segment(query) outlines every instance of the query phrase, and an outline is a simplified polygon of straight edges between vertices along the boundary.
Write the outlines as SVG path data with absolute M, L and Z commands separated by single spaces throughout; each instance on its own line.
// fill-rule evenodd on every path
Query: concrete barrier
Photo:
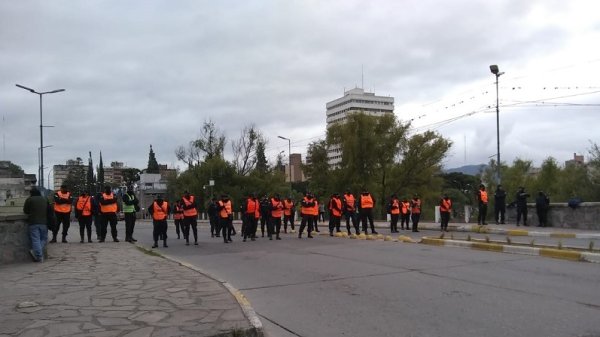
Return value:
M 27 217 L 23 214 L 18 214 L 12 215 L 4 214 L 0 216 L 0 264 L 6 264 L 25 261 L 32 261 L 28 251 L 30 246 L 28 230 L 28 226 L 26 222 Z
M 584 229 L 591 230 L 600 230 L 600 202 L 584 202 L 574 209 L 570 208 L 567 203 L 551 203 L 548 213 L 548 226 L 559 228 Z M 536 211 L 535 204 L 529 202 L 528 207 L 528 224 L 531 226 L 537 226 L 539 223 Z M 507 209 L 507 218 L 508 222 L 512 223 L 516 222 L 516 208 Z

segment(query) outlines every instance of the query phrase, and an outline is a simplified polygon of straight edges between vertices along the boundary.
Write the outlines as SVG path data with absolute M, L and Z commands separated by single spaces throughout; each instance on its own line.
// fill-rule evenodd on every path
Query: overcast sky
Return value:
M 118 160 L 132 167 L 145 168 L 151 143 L 161 164 L 183 168 L 173 155 L 176 148 L 198 137 L 202 123 L 211 118 L 228 138 L 227 151 L 244 126 L 254 122 L 268 139 L 268 154 L 271 160 L 289 144 L 276 136 L 292 138 L 292 152 L 305 153 L 307 144 L 325 136 L 325 104 L 357 86 L 395 99 L 395 112 L 401 121 L 413 120 L 414 132 L 432 129 L 451 139 L 454 144 L 444 166 L 449 167 L 488 162 L 496 153 L 495 79 L 488 66 L 496 63 L 505 74 L 500 77 L 500 131 L 502 160 L 531 159 L 537 164 L 550 155 L 562 163 L 576 153 L 586 155 L 591 141 L 599 143 L 600 65 L 600 1 L 595 0 L 401 1 L 40 1 L 0 1 L 0 113 L 2 117 L 2 158 L 22 166 L 28 173 L 37 173 L 39 140 L 39 97 L 15 86 L 17 83 L 43 92 L 63 88 L 67 91 L 43 96 L 44 124 L 44 144 L 53 146 L 44 150 L 46 168 L 80 156 L 86 161 L 90 150 L 96 165 L 101 150 L 105 164 Z

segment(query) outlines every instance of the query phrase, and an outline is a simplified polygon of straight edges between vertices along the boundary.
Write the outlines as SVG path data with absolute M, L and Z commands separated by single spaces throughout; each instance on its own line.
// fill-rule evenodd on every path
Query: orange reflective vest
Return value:
M 392 202 L 390 213 L 395 215 L 400 214 L 400 204 L 398 199 L 393 199 Z
M 487 204 L 488 202 L 488 198 L 487 191 L 483 190 L 482 190 L 479 191 L 480 195 L 480 199 L 482 203 Z
M 351 194 L 345 194 L 346 209 L 351 212 L 354 212 L 355 210 L 355 199 L 353 195 Z
M 333 197 L 330 204 L 331 208 L 332 215 L 336 217 L 341 217 L 342 213 L 341 206 L 342 208 L 342 203 L 340 199 L 336 197 Z M 332 207 L 335 205 L 337 207 Z
M 66 204 L 59 204 L 55 202 L 54 204 L 54 208 L 55 212 L 66 213 L 70 213 L 71 211 L 71 205 L 70 203 Z M 63 193 L 60 191 L 56 192 L 56 193 L 60 199 L 65 199 L 69 200 L 71 196 L 70 192 Z
M 361 193 L 360 199 L 361 209 L 372 209 L 374 205 L 373 204 L 373 200 L 370 194 L 366 195 L 362 195 Z
M 319 204 L 317 200 L 318 199 L 313 199 L 315 204 L 311 209 L 311 213 L 310 214 L 314 216 L 318 216 L 319 214 Z
M 100 209 L 101 213 L 116 213 L 118 209 L 117 202 L 105 205 L 101 204 L 100 205 Z M 108 194 L 104 193 L 102 193 L 102 198 L 105 200 L 111 200 L 115 199 L 114 194 L 112 193 Z
M 164 220 L 167 218 L 168 208 L 168 204 L 165 200 L 160 207 L 156 201 L 153 204 L 153 213 L 152 211 L 153 220 L 160 221 L 160 220 Z
M 410 206 L 410 203 L 408 202 L 401 202 L 401 213 L 404 214 L 408 214 Z
M 183 213 L 185 217 L 196 217 L 198 213 L 195 207 L 188 209 L 184 209 Z M 182 197 L 182 201 L 183 201 L 186 207 L 193 205 L 195 198 L 193 195 L 190 195 L 189 199 L 186 199 L 186 196 Z
M 271 217 L 276 218 L 281 218 L 281 217 L 283 213 L 283 207 L 284 207 L 281 201 L 282 200 L 276 200 L 275 198 L 271 198 L 271 203 L 272 207 L 271 212 Z
M 301 207 L 301 214 L 304 215 L 313 215 L 313 209 L 313 207 L 311 206 L 305 206 L 304 203 L 308 203 L 313 202 L 316 204 L 316 201 L 317 200 L 306 197 L 304 197 L 303 201 L 304 201 Z M 318 215 L 318 206 L 315 206 L 317 210 L 317 213 L 315 214 L 314 215 Z
M 77 202 L 76 209 L 80 212 L 82 216 L 88 216 L 92 215 L 91 206 L 91 198 L 90 196 L 82 197 L 84 196 L 79 196 Z
M 284 215 L 287 216 L 291 216 L 295 205 L 294 206 L 294 202 L 290 200 L 284 200 Z
M 219 213 L 219 216 L 222 218 L 229 218 L 229 217 L 232 213 L 232 205 L 231 200 L 226 200 L 228 201 L 224 202 L 221 200 L 219 201 L 219 205 L 221 209 Z
M 411 203 L 411 213 L 416 214 L 420 214 L 421 210 L 421 200 L 419 199 L 413 199 Z
M 180 220 L 184 218 L 184 210 L 182 206 L 177 204 L 175 206 L 173 217 L 176 220 Z
M 442 199 L 440 203 L 440 212 L 450 212 L 450 211 L 452 207 L 452 202 L 449 198 L 447 199 Z
M 246 214 L 251 214 L 255 215 L 256 213 L 256 211 L 259 207 L 259 201 L 253 198 L 248 198 L 246 201 Z

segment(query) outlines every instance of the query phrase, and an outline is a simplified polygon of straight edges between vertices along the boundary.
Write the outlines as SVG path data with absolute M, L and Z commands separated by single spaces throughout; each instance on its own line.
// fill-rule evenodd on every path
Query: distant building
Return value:
M 372 116 L 381 116 L 394 113 L 394 98 L 389 96 L 377 96 L 373 93 L 366 92 L 361 88 L 355 88 L 344 92 L 344 96 L 326 103 L 326 124 L 327 128 L 337 123 L 343 123 L 350 114 L 360 112 Z M 333 145 L 328 150 L 328 163 L 334 166 L 339 164 L 342 159 L 341 149 L 339 145 Z
M 285 165 L 284 171 L 285 173 L 286 181 L 290 183 L 290 164 L 291 166 L 291 182 L 301 182 L 306 180 L 302 170 L 302 157 L 300 153 L 292 153 L 290 157 L 290 163 Z
M 35 174 L 26 174 L 15 165 L 8 161 L 0 161 L 0 206 L 17 206 L 17 214 L 22 212 L 22 201 L 29 196 L 29 192 L 36 184 L 37 180 Z M 5 213 L 9 208 L 3 208 L 0 213 Z M 21 207 L 20 211 L 18 207 Z
M 50 189 L 56 190 L 60 188 L 60 187 L 66 179 L 69 174 L 73 169 L 78 168 L 86 170 L 87 168 L 83 163 L 83 159 L 79 158 L 67 160 L 65 165 L 54 165 L 52 171 L 53 169 L 53 186 L 50 186 Z
M 574 159 L 565 161 L 565 166 L 574 165 L 581 165 L 581 166 L 585 165 L 584 160 L 584 156 L 582 155 L 578 155 L 575 153 L 573 154 L 573 158 Z

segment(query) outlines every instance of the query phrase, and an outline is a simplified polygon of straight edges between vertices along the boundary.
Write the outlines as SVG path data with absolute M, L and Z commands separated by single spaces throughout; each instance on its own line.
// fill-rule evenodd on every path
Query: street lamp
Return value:
M 500 145 L 499 122 L 499 77 L 505 73 L 499 71 L 498 65 L 490 65 L 490 69 L 491 73 L 495 75 L 496 79 L 496 92 L 497 96 L 496 109 L 497 134 L 497 171 L 496 176 L 497 184 L 501 184 L 500 161 Z
M 288 138 L 282 136 L 278 136 L 278 138 L 289 141 L 288 142 L 288 160 L 289 174 L 290 190 L 290 194 L 292 191 L 292 175 L 291 156 L 291 140 Z
M 23 89 L 35 94 L 39 95 L 40 107 L 40 146 L 39 169 L 39 180 L 38 185 L 42 190 L 44 186 L 43 158 L 43 151 L 44 147 L 43 142 L 43 127 L 42 118 L 43 114 L 42 105 L 42 96 L 46 94 L 50 94 L 57 93 L 65 91 L 65 89 L 58 89 L 50 91 L 42 92 L 38 92 L 33 89 L 17 84 L 16 86 Z

